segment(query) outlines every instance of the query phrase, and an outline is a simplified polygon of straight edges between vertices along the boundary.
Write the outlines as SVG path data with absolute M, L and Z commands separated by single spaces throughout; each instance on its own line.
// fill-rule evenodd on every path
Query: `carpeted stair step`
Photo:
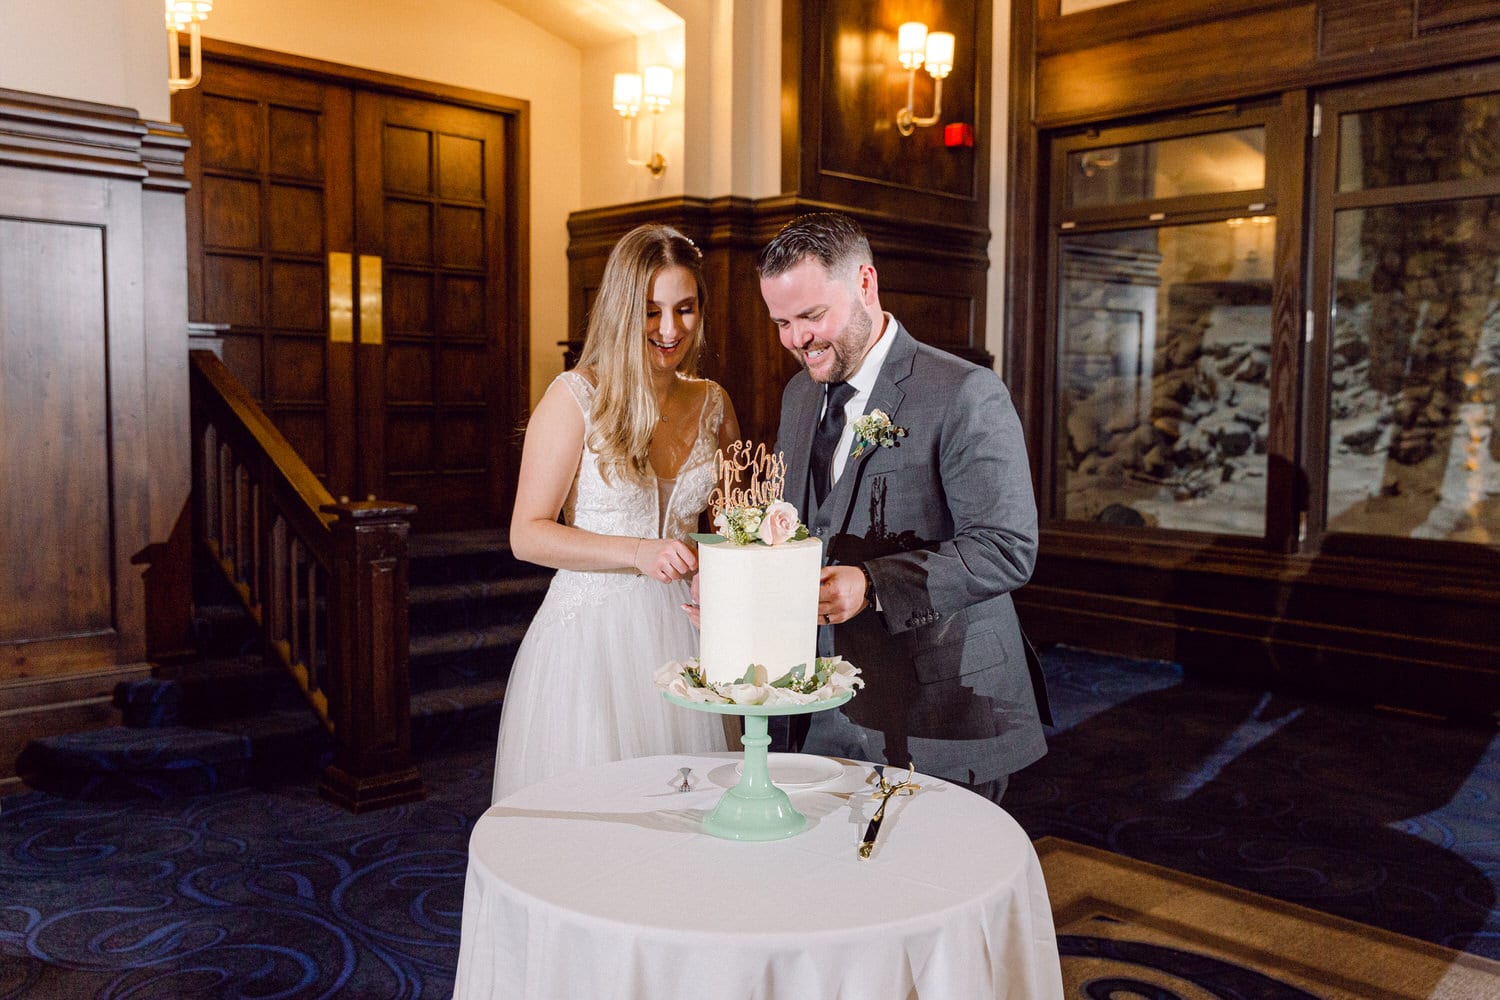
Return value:
M 254 620 L 238 602 L 231 598 L 223 602 L 203 601 L 195 605 L 192 620 L 193 642 L 199 656 L 207 658 L 231 658 L 258 652 L 260 645 L 260 631 Z
M 427 635 L 451 630 L 470 631 L 497 625 L 524 624 L 530 620 L 544 597 L 551 579 L 550 575 L 530 574 L 496 579 L 426 584 L 409 588 L 411 635 Z
M 35 787 L 73 798 L 104 800 L 192 795 L 250 784 L 260 787 L 310 779 L 332 759 L 333 741 L 283 669 L 262 662 L 258 629 L 211 565 L 196 578 L 195 632 L 201 659 L 159 666 L 153 678 L 118 686 L 114 700 L 128 726 L 36 741 L 22 755 L 24 779 Z M 530 619 L 546 593 L 552 572 L 514 559 L 503 531 L 416 535 L 411 540 L 410 671 L 412 695 L 412 747 L 416 757 L 453 748 L 493 747 L 508 672 Z
M 409 542 L 409 579 L 412 587 L 430 584 L 493 580 L 522 576 L 550 576 L 552 571 L 518 559 L 511 552 L 506 531 L 498 529 L 412 535 Z
M 276 664 L 268 664 L 257 654 L 224 658 L 201 659 L 160 669 L 156 681 L 174 683 L 181 691 L 181 724 L 212 728 L 228 720 L 276 710 L 306 711 L 306 703 L 297 687 L 285 670 Z
M 60 796 L 87 801 L 115 801 L 144 798 L 159 799 L 227 790 L 248 785 L 252 773 L 250 741 L 241 735 L 183 726 L 148 728 L 112 727 L 32 740 L 17 760 L 17 771 L 28 785 Z
M 429 635 L 412 635 L 409 646 L 409 671 L 413 693 L 488 681 L 504 681 L 527 628 L 525 622 L 468 630 L 455 630 Z
M 33 740 L 17 760 L 17 771 L 30 787 L 79 801 L 110 802 L 145 799 L 159 800 L 224 791 L 247 786 L 270 788 L 285 783 L 312 780 L 333 757 L 333 740 L 309 709 L 274 709 L 220 722 L 215 728 L 172 725 L 153 728 L 114 727 Z M 416 693 L 412 698 L 411 741 L 414 756 L 494 746 L 505 682 L 494 679 Z
M 413 755 L 418 758 L 435 753 L 465 749 L 494 748 L 506 682 L 499 680 L 486 680 L 461 685 L 412 693 L 411 735 Z

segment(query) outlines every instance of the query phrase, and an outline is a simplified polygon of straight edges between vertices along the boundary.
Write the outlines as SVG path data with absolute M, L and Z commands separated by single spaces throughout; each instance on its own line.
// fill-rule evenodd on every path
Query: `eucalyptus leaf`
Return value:
M 692 540 L 699 544 L 715 545 L 724 543 L 729 540 L 723 536 L 716 533 L 690 533 L 689 536 Z

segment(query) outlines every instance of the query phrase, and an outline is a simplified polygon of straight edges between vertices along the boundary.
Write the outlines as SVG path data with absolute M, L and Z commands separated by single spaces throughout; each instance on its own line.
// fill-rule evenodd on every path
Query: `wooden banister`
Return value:
M 413 505 L 385 501 L 337 502 L 213 351 L 190 351 L 196 536 L 262 630 L 265 656 L 285 667 L 334 741 L 335 753 L 319 784 L 324 797 L 356 812 L 422 799 L 426 789 L 410 760 L 410 705 L 408 663 L 408 534 Z

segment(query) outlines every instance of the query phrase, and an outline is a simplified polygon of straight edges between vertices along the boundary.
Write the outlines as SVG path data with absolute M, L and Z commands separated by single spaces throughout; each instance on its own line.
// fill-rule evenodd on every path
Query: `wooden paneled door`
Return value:
M 514 480 L 513 429 L 526 411 L 523 281 L 517 270 L 519 235 L 515 114 L 421 95 L 408 80 L 397 91 L 367 79 L 338 79 L 297 67 L 257 64 L 206 54 L 201 86 L 173 97 L 174 117 L 185 125 L 193 144 L 186 167 L 194 189 L 188 205 L 190 310 L 195 321 L 223 325 L 224 360 L 332 494 L 406 501 L 419 507 L 413 526 L 428 530 L 502 525 Z

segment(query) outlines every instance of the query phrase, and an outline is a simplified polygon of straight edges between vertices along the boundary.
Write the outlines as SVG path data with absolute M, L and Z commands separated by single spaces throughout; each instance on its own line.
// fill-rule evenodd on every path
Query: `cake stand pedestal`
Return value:
M 739 841 L 774 841 L 794 836 L 805 830 L 807 819 L 794 809 L 788 795 L 770 780 L 768 762 L 768 717 L 774 715 L 800 715 L 836 708 L 851 699 L 853 692 L 847 691 L 832 698 L 805 704 L 781 705 L 746 705 L 693 702 L 663 691 L 667 701 L 690 709 L 718 714 L 743 716 L 745 720 L 743 769 L 739 783 L 727 790 L 713 810 L 703 820 L 701 829 L 714 836 Z

